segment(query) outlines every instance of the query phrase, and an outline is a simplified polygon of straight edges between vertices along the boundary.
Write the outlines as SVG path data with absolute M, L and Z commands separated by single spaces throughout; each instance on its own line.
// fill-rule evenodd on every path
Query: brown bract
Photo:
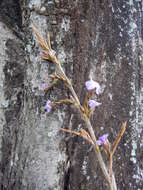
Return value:
M 42 56 L 41 56 L 43 60 L 48 60 L 54 63 L 58 64 L 58 61 L 56 57 L 53 53 L 53 50 L 51 49 L 50 36 L 48 32 L 47 36 L 47 40 L 45 40 L 38 30 L 34 24 L 32 26 L 33 30 L 35 33 L 37 37 L 38 42 L 43 51 L 42 52 Z

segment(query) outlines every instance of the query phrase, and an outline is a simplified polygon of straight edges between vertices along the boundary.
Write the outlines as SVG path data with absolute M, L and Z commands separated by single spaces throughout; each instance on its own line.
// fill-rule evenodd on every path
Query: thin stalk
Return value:
M 103 159 L 98 145 L 97 142 L 94 131 L 91 124 L 89 119 L 88 119 L 86 115 L 85 114 L 83 118 L 89 131 L 91 137 L 94 143 L 94 149 L 95 155 L 96 155 L 99 162 L 101 168 L 106 180 L 108 183 L 109 184 L 111 184 L 110 176 L 109 176 L 106 165 L 105 164 Z
M 49 60 L 56 64 L 58 69 L 59 69 L 60 74 L 62 79 L 64 79 L 64 81 L 71 92 L 76 105 L 79 110 L 82 117 L 85 122 L 86 126 L 88 129 L 92 140 L 94 145 L 93 144 L 94 148 L 95 155 L 96 155 L 99 162 L 99 164 L 101 168 L 106 180 L 107 180 L 108 184 L 109 184 L 110 190 L 117 190 L 117 188 L 114 175 L 110 176 L 110 174 L 109 174 L 106 166 L 103 159 L 98 145 L 97 142 L 93 128 L 88 117 L 85 113 L 84 109 L 81 105 L 78 97 L 76 94 L 70 81 L 66 75 L 59 61 L 56 57 L 52 52 L 50 41 L 50 37 L 48 34 L 48 44 L 44 39 L 39 32 L 35 26 L 33 24 L 33 30 L 35 31 L 40 45 L 43 50 L 43 53 L 42 58 L 45 60 Z M 117 142 L 113 148 L 113 154 L 115 150 L 118 143 L 118 140 Z M 122 132 L 121 135 L 119 136 L 122 136 Z
M 112 176 L 112 170 L 113 158 L 112 154 L 110 152 L 110 176 Z
M 110 190 L 117 190 L 117 187 L 115 177 L 113 173 L 112 174 L 110 188 Z
M 80 111 L 82 118 L 83 118 L 88 129 L 91 137 L 94 143 L 94 149 L 95 155 L 96 155 L 99 162 L 99 164 L 105 177 L 105 178 L 109 185 L 111 190 L 115 190 L 112 187 L 112 182 L 109 174 L 107 170 L 107 168 L 102 157 L 99 147 L 97 143 L 97 142 L 94 131 L 90 122 L 89 118 L 81 111 L 81 107 L 82 107 L 78 98 L 74 90 L 70 81 L 65 74 L 60 64 L 57 64 L 58 67 L 62 75 L 62 77 L 64 77 L 73 96 L 76 102 L 77 106 Z

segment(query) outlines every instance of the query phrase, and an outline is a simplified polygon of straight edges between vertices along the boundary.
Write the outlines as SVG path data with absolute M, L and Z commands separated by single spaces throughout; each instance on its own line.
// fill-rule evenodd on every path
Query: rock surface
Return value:
M 42 62 L 40 56 L 41 51 L 36 41 L 36 37 L 31 27 L 33 22 L 45 37 L 47 30 L 51 33 L 52 47 L 56 52 L 82 103 L 85 95 L 84 83 L 90 77 L 99 82 L 104 90 L 99 100 L 103 103 L 96 111 L 93 116 L 92 121 L 95 131 L 97 137 L 105 132 L 109 133 L 109 139 L 112 143 L 116 137 L 123 121 L 127 121 L 127 130 L 117 150 L 114 160 L 114 170 L 118 187 L 118 190 L 141 190 L 143 185 L 143 108 L 142 108 L 143 96 L 143 4 L 141 0 L 110 0 L 106 1 L 102 0 L 72 0 L 68 1 L 62 0 L 1 0 L 0 5 L 0 88 L 1 95 L 0 100 L 1 104 L 0 117 L 0 190 L 96 190 L 94 189 L 102 190 L 107 189 L 106 185 L 93 153 L 92 147 L 79 137 L 73 137 L 67 134 L 63 134 L 59 131 L 60 127 L 75 129 L 84 125 L 75 110 L 69 107 L 62 107 L 47 114 L 44 109 L 45 102 L 48 98 L 53 99 L 59 99 L 70 95 L 68 92 L 60 83 L 58 87 L 46 94 L 41 90 L 43 83 L 49 84 L 49 75 L 54 71 L 54 67 L 48 62 Z

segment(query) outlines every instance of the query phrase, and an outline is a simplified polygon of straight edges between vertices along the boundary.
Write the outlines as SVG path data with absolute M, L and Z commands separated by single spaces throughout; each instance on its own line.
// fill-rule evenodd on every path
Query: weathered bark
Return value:
M 95 111 L 92 121 L 97 136 L 106 132 L 110 134 L 109 138 L 111 142 L 115 139 L 120 128 L 122 121 L 128 121 L 127 130 L 119 146 L 115 155 L 113 166 L 117 183 L 118 190 L 141 190 L 143 185 L 142 149 L 142 127 L 143 119 L 142 115 L 143 87 L 143 59 L 142 55 L 143 25 L 142 1 L 124 0 L 86 0 L 76 1 L 72 0 L 68 1 L 60 0 L 31 0 L 27 1 L 9 0 L 2 0 L 0 3 L 0 74 L 0 90 L 1 94 L 0 99 L 1 104 L 0 115 L 0 143 L 1 147 L 0 158 L 0 186 L 2 190 L 81 190 L 94 189 L 102 190 L 107 189 L 106 184 L 97 162 L 95 160 L 94 153 L 92 147 L 79 137 L 75 137 L 59 132 L 61 126 L 66 128 L 77 129 L 80 125 L 84 125 L 76 111 L 69 107 L 60 108 L 47 115 L 44 109 L 45 102 L 49 98 L 62 98 L 69 95 L 68 91 L 59 84 L 59 88 L 55 88 L 46 95 L 40 89 L 40 85 L 47 80 L 49 74 L 54 71 L 54 67 L 47 63 L 41 63 L 40 51 L 34 34 L 31 27 L 33 21 L 45 37 L 48 30 L 51 36 L 53 49 L 57 51 L 57 54 L 63 65 L 68 76 L 72 80 L 75 90 L 82 102 L 85 95 L 84 82 L 91 76 L 101 84 L 104 91 L 100 98 L 102 106 Z

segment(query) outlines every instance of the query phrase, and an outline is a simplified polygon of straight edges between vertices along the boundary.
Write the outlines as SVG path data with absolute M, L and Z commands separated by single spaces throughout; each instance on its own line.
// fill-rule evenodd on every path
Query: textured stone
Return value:
M 52 47 L 61 61 L 66 73 L 71 80 L 81 102 L 83 102 L 85 95 L 85 81 L 91 77 L 95 80 L 100 83 L 104 92 L 98 99 L 103 103 L 96 111 L 92 117 L 92 121 L 95 131 L 97 137 L 104 133 L 109 133 L 109 139 L 112 143 L 116 137 L 123 121 L 127 120 L 127 130 L 119 145 L 114 158 L 114 169 L 118 187 L 118 190 L 141 190 L 143 185 L 142 148 L 143 144 L 142 139 L 142 129 L 143 121 L 142 112 L 143 87 L 142 77 L 143 79 L 142 34 L 142 2 L 129 0 L 98 1 L 72 1 L 67 1 L 63 0 L 59 1 L 31 0 L 27 1 L 3 0 L 0 4 L 0 89 L 1 94 L 0 117 L 0 189 L 5 190 L 82 190 L 88 189 L 93 190 L 97 189 L 102 190 L 107 189 L 103 176 L 100 170 L 91 146 L 79 137 L 73 137 L 70 135 L 59 132 L 60 127 L 69 128 L 75 130 L 84 125 L 76 111 L 69 107 L 61 107 L 57 110 L 53 110 L 50 114 L 46 114 L 44 107 L 47 99 L 58 99 L 69 96 L 67 89 L 60 84 L 46 95 L 41 90 L 42 83 L 50 84 L 49 76 L 54 70 L 54 66 L 47 62 L 42 62 L 40 56 L 41 51 L 36 40 L 36 36 L 32 30 L 32 23 L 33 21 L 44 37 L 49 30 L 52 42 Z

